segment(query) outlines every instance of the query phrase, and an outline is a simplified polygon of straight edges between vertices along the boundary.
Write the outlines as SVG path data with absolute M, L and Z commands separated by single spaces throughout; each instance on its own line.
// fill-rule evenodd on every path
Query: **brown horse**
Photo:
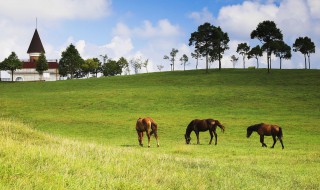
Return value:
M 260 142 L 262 143 L 262 147 L 267 147 L 267 146 L 264 142 L 264 136 L 272 136 L 274 142 L 271 148 L 274 148 L 275 145 L 277 140 L 276 138 L 277 136 L 280 141 L 282 146 L 282 149 L 284 149 L 284 147 L 282 139 L 283 135 L 281 127 L 275 125 L 260 123 L 261 124 L 256 124 L 251 126 L 247 128 L 247 138 L 249 138 L 254 130 L 255 131 L 260 135 Z
M 136 123 L 136 129 L 138 136 L 139 145 L 142 146 L 143 146 L 143 142 L 142 144 L 143 138 L 143 132 L 147 132 L 146 133 L 148 137 L 148 147 L 150 147 L 150 137 L 153 133 L 155 137 L 157 142 L 157 146 L 159 147 L 159 143 L 158 139 L 157 130 L 158 126 L 157 125 L 152 118 L 148 117 L 146 118 L 139 118 Z
M 218 125 L 224 133 L 225 128 L 218 120 L 210 119 L 198 120 L 200 119 L 194 119 L 196 120 L 192 120 L 188 126 L 187 125 L 185 136 L 186 144 L 189 144 L 191 140 L 191 139 L 190 135 L 192 131 L 194 131 L 197 137 L 197 144 L 200 144 L 199 137 L 199 132 L 201 132 L 209 130 L 209 131 L 211 138 L 209 142 L 210 145 L 212 143 L 213 135 L 215 136 L 215 145 L 217 145 L 217 136 L 216 129 Z

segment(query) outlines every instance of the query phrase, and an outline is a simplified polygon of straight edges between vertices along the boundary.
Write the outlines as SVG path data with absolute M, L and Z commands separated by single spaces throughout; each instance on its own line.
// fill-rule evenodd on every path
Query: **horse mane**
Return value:
M 189 124 L 186 129 L 186 135 L 190 136 L 190 134 L 193 130 L 195 120 L 192 120 Z
M 248 129 L 253 130 L 251 131 L 256 131 L 265 123 L 258 123 L 260 124 L 256 124 L 248 127 Z

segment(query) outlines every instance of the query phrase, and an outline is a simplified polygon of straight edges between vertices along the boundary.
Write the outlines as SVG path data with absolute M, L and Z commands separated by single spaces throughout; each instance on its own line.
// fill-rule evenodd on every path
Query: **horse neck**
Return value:
M 193 130 L 193 122 L 192 122 L 187 126 L 186 131 L 186 136 L 189 137 L 190 137 L 190 135 Z
M 250 130 L 254 131 L 258 131 L 258 130 L 262 125 L 262 123 L 258 124 L 256 124 L 249 127 L 250 129 Z

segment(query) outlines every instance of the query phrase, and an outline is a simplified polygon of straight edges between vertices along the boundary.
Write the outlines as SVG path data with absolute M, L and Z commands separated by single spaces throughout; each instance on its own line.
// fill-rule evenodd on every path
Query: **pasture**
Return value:
M 182 189 L 318 189 L 320 185 L 320 144 L 318 123 L 320 123 L 320 70 L 272 70 L 270 74 L 263 70 L 240 70 L 226 69 L 220 71 L 211 69 L 208 75 L 203 70 L 154 73 L 93 79 L 49 82 L 0 83 L 0 163 L 0 187 L 7 189 Z M 221 121 L 226 128 L 224 134 L 217 128 L 218 140 L 217 145 L 209 145 L 209 132 L 200 133 L 200 145 L 196 145 L 195 133 L 191 134 L 191 145 L 185 145 L 184 135 L 187 125 L 195 118 L 213 118 Z M 246 127 L 261 122 L 276 124 L 282 127 L 285 150 L 278 141 L 274 149 L 269 148 L 273 142 L 271 137 L 264 137 L 268 148 L 262 148 L 257 133 L 252 134 L 250 138 L 246 139 Z M 158 124 L 158 133 L 161 147 L 157 148 L 155 138 L 151 137 L 151 148 L 147 148 L 147 137 L 144 137 L 144 147 L 140 147 L 135 129 L 137 118 L 151 116 Z

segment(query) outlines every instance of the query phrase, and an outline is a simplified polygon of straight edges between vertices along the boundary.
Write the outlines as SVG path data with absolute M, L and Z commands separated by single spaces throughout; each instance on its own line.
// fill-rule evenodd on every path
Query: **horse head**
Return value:
M 191 138 L 189 135 L 188 137 L 185 133 L 185 136 L 186 144 L 190 144 Z

